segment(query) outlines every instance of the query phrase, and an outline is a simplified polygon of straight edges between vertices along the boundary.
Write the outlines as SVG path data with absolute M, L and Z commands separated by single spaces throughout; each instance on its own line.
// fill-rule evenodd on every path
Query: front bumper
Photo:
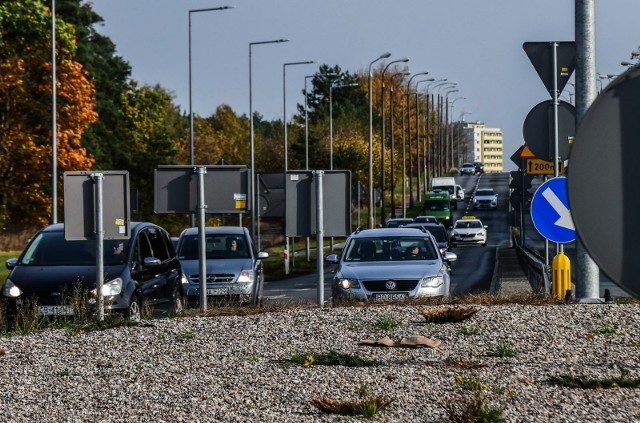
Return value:
M 345 289 L 337 283 L 337 279 L 334 279 L 332 293 L 335 302 L 343 299 L 347 299 L 376 302 L 387 301 L 399 301 L 423 297 L 449 296 L 449 281 L 442 277 L 442 283 L 437 286 L 422 286 L 419 280 L 400 280 L 394 279 L 396 286 L 394 289 L 387 288 L 387 284 L 390 280 L 386 278 L 385 279 L 362 281 L 358 281 L 358 286 Z
M 211 283 L 207 284 L 207 299 L 224 302 L 241 303 L 250 300 L 254 292 L 254 282 L 244 282 L 236 283 Z M 186 287 L 185 297 L 189 306 L 199 304 L 200 300 L 200 285 L 189 283 Z

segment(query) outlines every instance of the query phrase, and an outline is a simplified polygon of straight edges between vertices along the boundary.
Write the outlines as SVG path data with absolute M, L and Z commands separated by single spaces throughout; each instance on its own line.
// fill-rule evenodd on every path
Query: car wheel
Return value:
M 180 291 L 177 287 L 172 296 L 171 313 L 176 314 L 177 314 L 181 313 L 184 309 L 184 299 L 181 291 Z
M 140 322 L 142 319 L 142 308 L 140 299 L 138 295 L 134 294 L 130 299 L 128 308 L 127 313 L 127 317 L 129 321 L 136 322 Z

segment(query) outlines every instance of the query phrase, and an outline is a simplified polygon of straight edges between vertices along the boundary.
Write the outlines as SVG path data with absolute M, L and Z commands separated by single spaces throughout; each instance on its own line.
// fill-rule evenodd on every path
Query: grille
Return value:
M 232 282 L 235 278 L 235 274 L 225 273 L 219 274 L 207 274 L 207 283 L 228 283 Z M 199 274 L 194 274 L 189 276 L 193 283 L 199 283 Z
M 386 284 L 389 279 L 383 280 L 370 280 L 362 281 L 363 286 L 370 291 L 381 292 L 390 291 L 386 288 Z M 420 280 L 397 280 L 393 280 L 397 285 L 396 289 L 389 292 L 404 291 L 410 291 L 416 288 Z

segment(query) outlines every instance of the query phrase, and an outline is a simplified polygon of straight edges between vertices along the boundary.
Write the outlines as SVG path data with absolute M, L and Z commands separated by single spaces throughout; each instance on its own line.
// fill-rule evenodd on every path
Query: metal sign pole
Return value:
M 206 256 L 205 221 L 205 211 L 207 207 L 205 203 L 204 175 L 207 171 L 206 167 L 195 167 L 194 171 L 197 175 L 198 201 L 197 205 L 199 218 L 198 227 L 199 262 L 200 300 L 200 308 L 203 312 L 207 310 L 207 291 Z
M 324 172 L 320 170 L 314 172 L 316 179 L 316 212 L 317 244 L 317 270 L 318 280 L 317 301 L 319 306 L 322 307 L 324 303 L 324 277 L 323 244 L 324 240 L 323 211 L 323 187 L 322 180 Z
M 554 153 L 553 157 L 554 159 L 554 177 L 558 177 L 558 164 L 559 160 L 558 153 L 558 95 L 558 62 L 557 53 L 558 43 L 553 41 L 552 46 L 552 55 L 553 83 L 552 87 L 553 109 L 553 120 L 554 142 Z M 560 243 L 556 243 L 556 253 L 563 251 L 563 247 Z M 548 241 L 546 242 L 547 248 L 546 246 L 547 261 L 546 265 L 548 265 Z
M 95 183 L 96 207 L 96 279 L 97 303 L 98 321 L 104 321 L 104 298 L 102 290 L 104 282 L 104 271 L 103 244 L 104 238 L 103 215 L 103 179 L 104 175 L 101 173 L 95 173 L 91 175 Z

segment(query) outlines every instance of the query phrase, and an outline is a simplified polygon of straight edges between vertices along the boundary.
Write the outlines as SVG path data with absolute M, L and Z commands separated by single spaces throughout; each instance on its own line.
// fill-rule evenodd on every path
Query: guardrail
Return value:
M 532 287 L 535 292 L 545 293 L 549 294 L 551 291 L 551 272 L 550 267 L 545 265 L 544 259 L 536 252 L 525 247 L 523 247 L 515 243 L 515 247 L 517 250 L 518 260 Z

